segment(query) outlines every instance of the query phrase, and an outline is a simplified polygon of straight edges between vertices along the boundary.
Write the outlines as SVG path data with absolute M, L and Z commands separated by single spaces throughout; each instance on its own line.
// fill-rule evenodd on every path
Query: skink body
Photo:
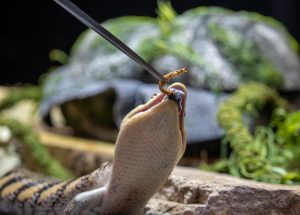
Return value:
M 0 179 L 0 211 L 3 213 L 28 215 L 32 214 L 39 215 L 72 214 L 99 214 L 103 215 L 130 214 L 128 215 L 142 214 L 144 208 L 148 201 L 159 189 L 165 182 L 178 161 L 182 156 L 184 152 L 186 143 L 185 138 L 184 117 L 187 92 L 185 86 L 176 82 L 168 88 L 176 92 L 170 96 L 159 94 L 155 96 L 145 104 L 137 107 L 133 110 L 123 119 L 117 139 L 113 163 L 100 168 L 88 175 L 75 179 L 67 181 L 63 181 L 51 180 L 30 174 L 25 171 L 15 171 L 7 174 Z

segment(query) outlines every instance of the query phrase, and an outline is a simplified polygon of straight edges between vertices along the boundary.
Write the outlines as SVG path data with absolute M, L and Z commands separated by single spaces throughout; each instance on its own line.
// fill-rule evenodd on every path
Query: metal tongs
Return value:
M 159 80 L 159 87 L 162 92 L 169 95 L 173 94 L 173 91 L 167 89 L 163 87 L 165 83 L 167 83 L 170 79 L 183 73 L 183 72 L 187 72 L 187 67 L 170 73 L 165 75 L 164 76 L 155 69 L 149 64 L 146 61 L 130 48 L 106 29 L 94 19 L 83 11 L 73 3 L 68 0 L 53 0 L 58 4 L 70 13 L 87 26 L 92 29 L 113 45 L 120 50 L 138 64 L 153 75 L 153 76 Z

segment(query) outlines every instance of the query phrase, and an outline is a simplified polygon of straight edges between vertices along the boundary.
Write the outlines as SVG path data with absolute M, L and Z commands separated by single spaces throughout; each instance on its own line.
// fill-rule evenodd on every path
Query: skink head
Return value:
M 139 106 L 129 113 L 124 119 L 122 124 L 123 128 L 125 125 L 127 128 L 135 126 L 136 132 L 147 132 L 151 135 L 155 135 L 155 130 L 148 129 L 156 127 L 157 129 L 161 131 L 165 130 L 165 138 L 167 138 L 170 133 L 177 134 L 181 137 L 177 142 L 181 145 L 181 150 L 179 154 L 180 158 L 182 156 L 185 149 L 186 141 L 186 137 L 184 123 L 186 101 L 187 93 L 187 89 L 183 84 L 179 83 L 175 83 L 168 87 L 168 90 L 172 90 L 173 94 L 167 95 L 161 93 L 154 96 L 145 104 Z M 140 125 L 137 128 L 136 125 Z

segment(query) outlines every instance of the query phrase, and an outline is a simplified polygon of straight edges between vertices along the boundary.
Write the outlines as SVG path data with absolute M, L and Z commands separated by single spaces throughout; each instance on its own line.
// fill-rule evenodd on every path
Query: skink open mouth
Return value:
M 169 96 L 162 93 L 156 94 L 155 94 L 149 102 L 144 105 L 130 116 L 131 117 L 140 113 L 147 111 L 156 106 L 162 102 L 166 100 L 171 100 L 175 102 L 178 106 L 179 119 L 179 123 L 181 132 L 183 138 L 185 138 L 184 126 L 185 108 L 187 91 L 185 86 L 183 84 L 177 83 L 173 83 L 168 89 L 173 90 L 174 94 Z M 185 142 L 184 139 L 183 142 Z

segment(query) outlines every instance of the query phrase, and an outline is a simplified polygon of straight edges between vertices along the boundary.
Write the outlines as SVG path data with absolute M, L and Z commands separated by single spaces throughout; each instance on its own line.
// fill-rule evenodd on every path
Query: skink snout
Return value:
M 170 95 L 168 95 L 168 99 L 172 100 L 178 105 L 179 111 L 179 113 L 182 109 L 182 101 L 184 97 L 184 95 L 185 95 L 183 91 L 176 89 L 172 88 L 171 90 L 174 92 Z

